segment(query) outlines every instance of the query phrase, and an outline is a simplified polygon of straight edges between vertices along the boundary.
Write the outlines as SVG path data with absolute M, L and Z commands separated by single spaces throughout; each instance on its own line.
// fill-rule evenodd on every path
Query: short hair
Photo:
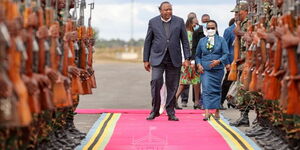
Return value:
M 232 26 L 230 25 L 234 24 L 235 20 L 235 18 L 232 18 L 229 22 L 229 26 Z
M 170 4 L 171 6 L 173 5 L 169 2 L 167 1 L 163 1 L 165 2 L 162 2 L 158 8 L 160 11 L 162 7 L 164 4 Z
M 207 14 L 203 14 L 201 18 L 202 19 L 204 17 L 209 17 L 209 18 L 211 17 Z

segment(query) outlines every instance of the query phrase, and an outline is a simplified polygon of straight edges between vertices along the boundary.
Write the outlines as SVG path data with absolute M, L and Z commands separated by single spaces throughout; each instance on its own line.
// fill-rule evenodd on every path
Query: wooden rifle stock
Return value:
M 258 50 L 256 50 L 254 56 L 254 60 L 252 61 L 256 62 L 253 68 L 251 68 L 252 73 L 251 74 L 251 81 L 249 85 L 249 91 L 252 92 L 257 91 L 256 87 L 257 81 L 257 72 L 259 68 L 260 64 L 260 60 L 258 60 Z
M 45 39 L 46 37 L 43 32 L 47 32 L 47 27 L 45 26 L 43 26 L 39 28 L 39 38 L 38 42 L 39 46 L 39 56 L 38 71 L 40 74 L 40 79 L 43 83 L 42 79 L 43 80 L 47 82 L 46 84 L 40 84 L 40 92 L 41 105 L 43 110 L 50 110 L 54 109 L 53 101 L 51 96 L 52 94 L 50 90 L 50 84 L 49 86 L 50 81 L 45 72 L 45 58 L 46 60 L 45 51 Z
M 230 72 L 228 76 L 228 80 L 232 81 L 236 81 L 238 77 L 237 77 L 238 75 L 237 60 L 239 57 L 240 42 L 240 38 L 236 35 L 234 42 L 234 59 L 232 63 L 230 68 Z
M 246 90 L 250 89 L 249 88 L 249 86 L 251 79 L 251 72 L 252 62 L 253 52 L 255 51 L 251 50 L 248 50 L 246 53 L 246 60 L 243 70 L 241 77 L 241 82 L 243 83 L 245 91 Z
M 72 75 L 71 86 L 71 90 L 72 94 L 84 94 L 84 93 L 82 85 L 80 76 Z M 75 55 L 76 57 L 75 53 L 74 42 L 76 37 L 77 31 L 73 31 L 72 34 L 72 40 L 69 40 L 68 44 L 69 44 L 70 51 L 72 55 L 73 56 L 69 58 L 69 65 L 73 67 L 77 68 L 76 64 L 75 63 Z
M 59 35 L 59 26 L 58 22 L 56 22 L 52 24 L 50 29 L 51 33 L 51 40 L 50 53 L 51 69 L 58 77 L 58 79 L 53 83 L 52 84 L 53 98 L 53 102 L 56 108 L 62 108 L 70 105 L 67 104 L 68 100 L 68 98 L 64 84 L 62 75 L 58 73 L 58 67 L 56 54 L 57 44 L 57 39 Z M 50 22 L 49 20 L 48 22 Z
M 41 111 L 41 105 L 39 99 L 40 95 L 40 91 L 38 87 L 38 82 L 35 77 L 34 79 L 33 72 L 33 68 L 32 70 L 33 64 L 33 38 L 32 36 L 34 33 L 32 28 L 31 27 L 28 31 L 27 50 L 27 54 L 28 58 L 26 62 L 26 74 L 28 77 L 28 81 L 26 84 L 29 89 L 28 91 L 29 93 L 29 102 L 30 108 L 32 113 L 40 113 Z
M 81 39 L 80 42 L 80 62 L 79 60 L 80 65 L 79 66 L 86 71 L 87 68 L 86 67 L 87 58 L 86 49 L 85 41 L 86 35 L 86 30 L 85 32 L 86 28 L 84 26 L 80 26 L 82 27 L 79 27 L 79 38 Z M 89 78 L 85 77 L 82 76 L 82 85 L 84 92 L 84 94 L 92 94 L 91 86 L 90 83 Z
M 0 31 L 0 88 L 1 86 L 0 93 L 0 127 L 4 127 L 9 126 L 9 127 L 17 125 L 19 118 L 16 112 L 17 112 L 17 102 L 15 97 L 13 93 L 13 85 L 11 81 L 9 79 L 7 75 L 7 67 L 6 65 L 7 63 L 5 59 L 7 55 L 6 52 L 7 52 L 6 47 L 8 41 L 6 41 L 2 35 L 3 35 L 2 31 Z M 6 25 L 3 23 L 5 15 L 3 6 L 0 5 L 0 27 L 2 28 L 6 28 Z
M 18 99 L 17 105 L 17 109 L 19 117 L 19 122 L 21 126 L 26 126 L 30 124 L 32 120 L 32 114 L 31 114 L 29 105 L 28 100 L 28 94 L 27 89 L 24 83 L 21 79 L 20 70 L 21 72 L 21 52 L 17 50 L 16 42 L 18 33 L 17 33 L 19 29 L 18 30 L 17 23 L 18 23 L 15 18 L 18 16 L 18 11 L 17 4 L 13 3 L 10 8 L 11 8 L 11 12 L 9 13 L 13 14 L 12 18 L 8 21 L 8 25 L 11 36 L 11 41 L 8 53 L 9 67 L 10 68 L 8 72 L 9 77 L 12 82 L 14 86 L 14 91 L 16 92 Z
M 296 114 L 300 115 L 300 111 L 298 107 L 300 102 L 300 95 L 299 90 L 297 85 L 297 81 L 293 79 L 290 79 L 288 82 L 288 97 L 287 102 L 288 100 L 287 110 L 287 114 Z M 290 47 L 286 47 L 288 58 L 289 77 L 296 77 L 298 73 L 297 62 L 297 58 L 296 47 L 294 46 Z M 284 18 L 284 22 L 288 25 L 290 31 L 287 32 L 292 32 L 294 28 L 293 22 L 291 14 L 286 14 Z
M 46 76 L 45 67 L 46 63 L 45 62 L 46 58 L 45 49 L 45 39 L 48 35 L 48 29 L 44 24 L 44 13 L 42 7 L 38 8 L 38 25 L 39 27 L 38 32 L 37 36 L 38 35 L 39 52 L 38 71 L 40 74 L 40 83 L 45 82 L 45 84 L 40 84 L 40 92 L 41 105 L 43 110 L 51 110 L 55 108 L 53 103 L 54 101 L 52 97 L 52 93 L 50 90 L 51 87 L 49 78 Z
M 96 88 L 97 87 L 96 82 L 95 76 L 93 68 L 93 42 L 94 39 L 93 38 L 94 33 L 92 27 L 88 27 L 88 39 L 89 37 L 88 49 L 89 53 L 88 51 L 88 66 L 91 71 L 89 72 L 92 72 L 90 78 L 91 78 L 90 82 L 91 80 L 91 86 L 92 88 Z

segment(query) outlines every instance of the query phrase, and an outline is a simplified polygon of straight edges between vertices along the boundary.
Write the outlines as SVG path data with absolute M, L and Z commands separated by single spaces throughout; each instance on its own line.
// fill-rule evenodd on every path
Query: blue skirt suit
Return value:
M 209 37 L 205 37 L 199 40 L 196 51 L 196 64 L 201 64 L 204 69 L 204 73 L 202 75 L 201 73 L 202 91 L 202 95 L 203 105 L 205 109 L 219 109 L 220 107 L 222 88 L 222 81 L 224 74 L 224 68 L 228 63 L 227 58 L 229 53 L 227 44 L 224 38 L 217 35 L 214 35 L 214 46 L 210 49 L 207 48 L 208 38 Z M 212 60 L 220 60 L 221 62 L 220 64 L 212 68 L 210 66 Z

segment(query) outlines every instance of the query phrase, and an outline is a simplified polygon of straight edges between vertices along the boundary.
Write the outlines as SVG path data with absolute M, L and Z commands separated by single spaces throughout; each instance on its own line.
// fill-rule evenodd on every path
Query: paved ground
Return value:
M 150 95 L 150 73 L 144 71 L 143 64 L 136 63 L 120 62 L 99 62 L 94 65 L 96 76 L 97 84 L 98 88 L 93 90 L 93 95 L 83 96 L 80 97 L 80 103 L 78 108 L 85 109 L 99 109 L 103 108 L 108 109 L 150 109 L 151 102 Z M 75 123 L 77 128 L 83 132 L 88 132 L 94 122 L 98 119 L 99 115 L 86 115 L 78 114 L 75 118 Z M 222 111 L 223 115 L 230 120 L 236 120 L 239 116 L 239 112 L 232 108 Z M 255 114 L 251 111 L 250 117 L 250 121 L 253 121 Z M 192 109 L 192 102 L 190 101 L 187 109 Z M 246 128 L 240 128 L 243 132 Z

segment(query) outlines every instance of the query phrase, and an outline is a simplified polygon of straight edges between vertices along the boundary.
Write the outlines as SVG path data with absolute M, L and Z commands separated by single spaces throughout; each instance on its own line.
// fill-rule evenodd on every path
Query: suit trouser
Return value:
M 165 71 L 166 79 L 165 77 L 166 82 L 165 82 L 167 89 L 167 98 L 165 106 L 168 115 L 174 115 L 175 113 L 174 109 L 176 101 L 176 93 L 178 88 L 180 76 L 180 68 L 182 67 L 175 67 L 172 62 L 170 58 L 164 58 L 164 59 L 160 65 L 152 67 L 151 91 L 152 99 L 152 112 L 156 113 L 160 113 L 159 112 L 161 101 L 160 90 L 163 84 L 163 74 Z
M 190 85 L 184 85 L 184 89 L 181 94 L 181 102 L 183 102 L 188 103 L 189 95 L 189 93 Z

